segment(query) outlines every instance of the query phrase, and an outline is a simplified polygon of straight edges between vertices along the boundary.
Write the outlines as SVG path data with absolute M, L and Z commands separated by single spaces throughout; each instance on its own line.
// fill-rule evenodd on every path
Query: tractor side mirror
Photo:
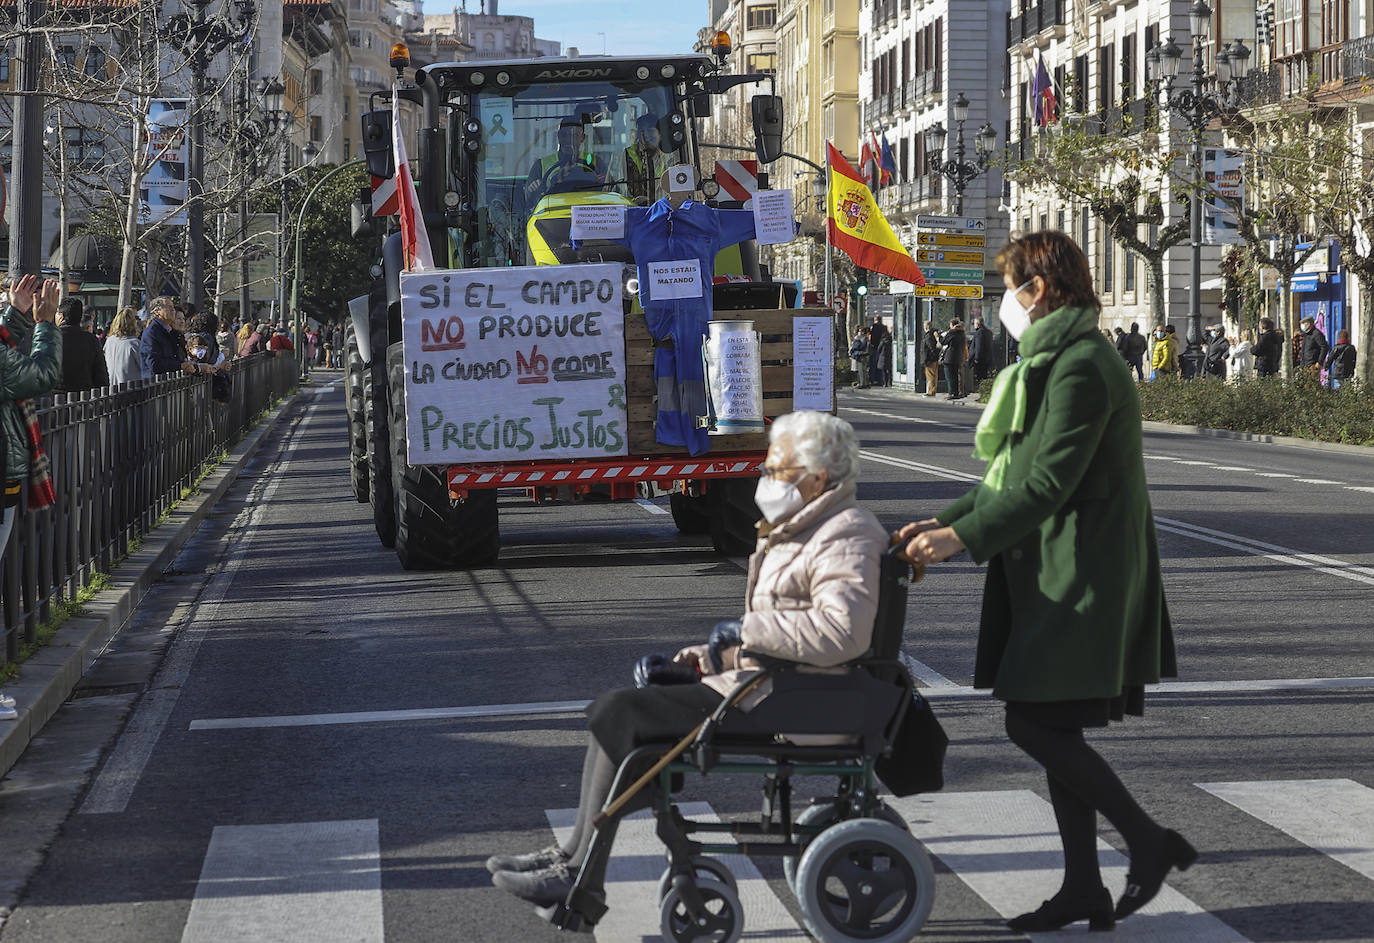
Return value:
M 755 138 L 755 149 L 758 160 L 764 164 L 771 164 L 781 156 L 783 151 L 783 106 L 781 97 L 761 94 L 753 96 L 751 103 L 752 119 Z
M 365 156 L 367 171 L 373 176 L 388 179 L 395 174 L 391 130 L 391 112 L 387 110 L 377 110 L 362 113 L 361 118 L 362 144 Z
M 712 97 L 709 92 L 701 92 L 691 96 L 690 100 L 693 117 L 700 118 L 712 117 L 713 112 L 713 106 Z

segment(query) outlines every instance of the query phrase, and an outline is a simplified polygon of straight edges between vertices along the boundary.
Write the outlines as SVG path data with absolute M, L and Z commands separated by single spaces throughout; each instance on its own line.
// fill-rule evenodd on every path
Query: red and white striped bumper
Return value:
M 450 493 L 453 498 L 462 498 L 468 491 L 501 488 L 532 487 L 585 487 L 600 483 L 630 484 L 647 481 L 662 482 L 666 486 L 675 480 L 758 476 L 765 458 L 765 453 L 750 453 L 714 460 L 587 460 L 572 462 L 556 462 L 514 466 L 450 466 L 447 473 Z

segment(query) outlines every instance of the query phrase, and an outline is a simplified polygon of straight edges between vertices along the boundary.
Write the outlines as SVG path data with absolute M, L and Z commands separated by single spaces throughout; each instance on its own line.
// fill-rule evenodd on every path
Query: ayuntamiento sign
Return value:
M 414 465 L 625 456 L 628 450 L 621 264 L 598 264 L 569 267 L 518 267 L 436 271 L 401 275 L 408 461 Z

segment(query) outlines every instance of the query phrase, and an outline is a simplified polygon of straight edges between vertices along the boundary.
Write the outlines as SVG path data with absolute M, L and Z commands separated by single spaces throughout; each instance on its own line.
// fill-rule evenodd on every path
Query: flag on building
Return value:
M 859 159 L 862 181 L 872 190 L 878 189 L 880 185 L 880 174 L 878 170 L 874 152 L 869 140 L 865 138 L 862 142 Z
M 847 253 L 857 266 L 920 286 L 926 284 L 919 267 L 902 245 L 879 209 L 871 191 L 857 172 L 832 144 L 827 143 L 827 161 L 829 168 L 827 223 L 829 242 Z
M 396 186 L 405 265 L 405 271 L 425 271 L 434 268 L 433 257 L 414 181 L 411 174 L 404 142 L 398 104 L 402 96 L 393 94 L 392 130 Z
M 882 146 L 876 133 L 870 130 L 869 135 L 873 164 L 874 164 L 873 177 L 875 184 L 872 189 L 876 192 L 889 185 L 891 181 L 891 176 L 883 165 L 882 160 Z
M 881 158 L 880 162 L 883 172 L 883 182 L 884 186 L 897 182 L 897 171 L 894 154 L 884 131 L 881 140 Z
M 1034 117 L 1034 124 L 1038 127 L 1048 126 L 1058 120 L 1059 105 L 1052 79 L 1041 55 L 1037 55 L 1037 65 L 1031 89 L 1031 106 Z

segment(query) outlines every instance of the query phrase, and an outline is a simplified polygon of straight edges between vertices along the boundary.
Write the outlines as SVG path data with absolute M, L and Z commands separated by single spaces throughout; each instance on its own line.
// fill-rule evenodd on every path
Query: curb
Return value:
M 109 588 L 98 593 L 84 607 L 85 615 L 67 620 L 50 643 L 22 664 L 19 675 L 4 687 L 18 702 L 19 718 L 0 722 L 0 776 L 7 774 L 45 725 L 65 703 L 86 672 L 126 622 L 153 583 L 180 552 L 292 405 L 309 393 L 299 387 L 230 451 L 228 459 L 212 471 L 200 484 L 197 493 L 181 502 L 171 513 L 167 521 L 146 535 L 138 551 L 125 558 L 109 575 Z
M 1146 431 L 1168 434 L 1200 436 L 1362 456 L 1374 458 L 1374 447 L 1343 443 L 1337 443 L 1294 437 L 1260 434 L 1198 426 L 1142 420 L 1142 428 Z M 971 397 L 953 401 L 938 399 L 933 402 L 958 408 L 984 409 L 987 404 L 975 401 Z M 923 395 L 900 390 L 876 393 L 879 397 L 906 400 L 920 401 Z

